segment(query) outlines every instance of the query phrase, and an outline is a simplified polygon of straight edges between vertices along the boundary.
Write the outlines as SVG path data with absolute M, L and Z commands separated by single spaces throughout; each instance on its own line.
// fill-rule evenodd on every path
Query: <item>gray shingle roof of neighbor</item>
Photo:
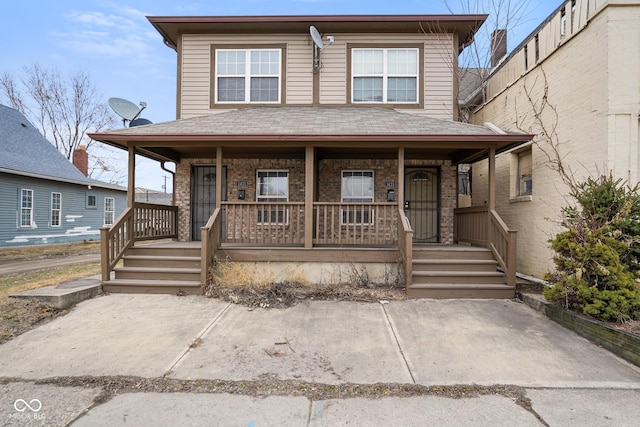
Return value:
M 4 172 L 33 176 L 59 181 L 98 186 L 113 189 L 124 190 L 124 188 L 89 178 L 79 171 L 62 153 L 58 151 L 22 113 L 5 105 L 0 105 L 0 170 Z
M 406 113 L 386 108 L 372 107 L 250 107 L 168 122 L 109 131 L 105 132 L 111 135 L 259 135 L 452 135 L 495 135 L 496 133 L 486 127 L 428 117 L 419 113 Z

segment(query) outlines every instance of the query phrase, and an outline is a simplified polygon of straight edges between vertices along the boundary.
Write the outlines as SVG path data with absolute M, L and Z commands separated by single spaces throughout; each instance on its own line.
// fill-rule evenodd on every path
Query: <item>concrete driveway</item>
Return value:
M 274 425 L 335 425 L 351 418 L 356 426 L 383 420 L 405 421 L 403 425 L 440 425 L 458 413 L 457 425 L 495 425 L 500 419 L 523 425 L 582 423 L 579 425 L 631 425 L 640 418 L 640 408 L 631 402 L 640 402 L 640 370 L 547 319 L 523 304 L 507 300 L 415 300 L 389 303 L 307 302 L 288 309 L 252 309 L 198 296 L 134 295 L 113 294 L 82 302 L 69 314 L 0 346 L 0 383 L 6 385 L 0 393 L 0 421 L 20 421 L 15 402 L 38 396 L 69 396 L 68 415 L 47 404 L 50 420 L 60 418 L 66 424 L 75 420 L 78 425 L 121 425 L 124 420 L 137 425 L 166 425 L 183 423 L 186 415 L 196 425 L 211 425 L 212 417 L 224 425 L 250 425 L 251 419 Z M 435 396 L 393 397 L 378 400 L 356 399 L 314 401 L 306 397 L 276 396 L 265 399 L 242 395 L 206 394 L 125 393 L 97 406 L 93 401 L 100 391 L 59 386 L 57 394 L 36 382 L 45 378 L 90 376 L 97 377 L 122 375 L 156 378 L 251 381 L 278 378 L 327 385 L 356 384 L 417 384 L 429 386 L 506 384 L 524 388 L 533 408 L 530 412 L 503 396 L 487 396 L 459 401 Z M 174 423 L 152 423 L 176 404 L 186 412 L 171 412 Z M 554 409 L 561 400 L 573 410 Z M 216 408 L 226 408 L 224 417 L 219 412 Z M 284 404 L 288 411 L 275 411 Z

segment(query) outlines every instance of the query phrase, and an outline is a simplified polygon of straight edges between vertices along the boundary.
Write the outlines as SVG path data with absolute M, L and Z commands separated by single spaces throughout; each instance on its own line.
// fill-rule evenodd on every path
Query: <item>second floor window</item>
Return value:
M 215 63 L 215 83 L 216 87 L 215 92 L 216 103 L 279 103 L 281 96 L 280 90 L 281 82 L 281 49 L 218 49 L 214 52 L 216 56 Z
M 352 103 L 418 103 L 418 87 L 419 83 L 418 74 L 419 65 L 418 56 L 419 49 L 413 48 L 373 49 L 367 48 L 353 48 L 352 53 Z

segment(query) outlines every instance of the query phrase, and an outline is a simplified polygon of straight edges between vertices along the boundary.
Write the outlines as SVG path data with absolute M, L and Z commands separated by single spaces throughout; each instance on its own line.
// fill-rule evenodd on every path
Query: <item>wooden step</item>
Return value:
M 161 294 L 176 294 L 203 295 L 203 288 L 199 281 L 156 280 L 115 279 L 103 283 L 103 291 L 113 293 L 138 293 Z
M 498 265 L 498 262 L 492 259 L 417 259 L 413 258 L 413 271 L 488 271 L 495 272 Z
M 201 272 L 200 268 L 169 268 L 147 267 L 116 267 L 114 270 L 116 279 L 136 279 L 152 281 L 159 280 L 195 281 L 199 281 Z
M 141 246 L 134 246 L 128 249 L 127 250 L 127 255 L 142 256 L 174 257 L 201 257 L 201 249 L 197 247 L 163 246 L 150 246 L 143 245 Z
M 201 256 L 164 256 L 142 255 L 125 255 L 123 258 L 123 267 L 144 267 L 187 268 L 200 268 L 201 264 Z
M 430 284 L 447 283 L 452 285 L 465 284 L 503 284 L 506 282 L 504 274 L 496 271 L 414 271 L 412 275 L 413 284 Z
M 515 297 L 515 287 L 509 286 L 505 284 L 501 285 L 497 284 L 474 284 L 452 285 L 450 283 L 438 284 L 435 283 L 431 284 L 414 284 L 407 289 L 407 296 L 411 298 L 436 298 L 440 299 L 451 298 L 495 299 L 511 299 Z
M 436 246 L 432 247 L 413 247 L 413 259 L 464 259 L 468 260 L 475 259 L 493 260 L 494 258 L 492 252 L 485 248 L 466 246 Z

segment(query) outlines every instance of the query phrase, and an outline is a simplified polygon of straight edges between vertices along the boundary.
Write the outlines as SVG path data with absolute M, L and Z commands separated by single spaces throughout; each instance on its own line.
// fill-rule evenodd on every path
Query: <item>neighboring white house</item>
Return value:
M 499 155 L 496 160 L 497 187 L 496 204 L 497 210 L 509 226 L 518 230 L 518 272 L 539 276 L 552 269 L 552 251 L 547 240 L 560 231 L 561 208 L 571 202 L 568 188 L 557 173 L 550 168 L 546 153 L 553 153 L 540 124 L 550 133 L 557 132 L 552 138 L 558 145 L 563 164 L 577 180 L 609 172 L 634 184 L 640 181 L 639 119 L 640 103 L 640 2 L 628 0 L 570 0 L 564 2 L 494 70 L 483 86 L 466 100 L 466 106 L 473 111 L 473 123 L 490 122 L 508 131 L 523 131 L 538 135 L 531 144 Z M 473 205 L 486 204 L 487 161 L 473 164 Z M 541 121 L 536 123 L 534 111 L 540 112 L 545 94 L 548 105 L 542 108 Z

